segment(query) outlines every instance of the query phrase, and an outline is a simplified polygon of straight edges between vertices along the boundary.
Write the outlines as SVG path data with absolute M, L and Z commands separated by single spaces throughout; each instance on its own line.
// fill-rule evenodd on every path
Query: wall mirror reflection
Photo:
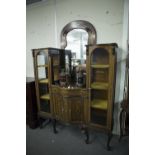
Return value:
M 72 31 L 68 32 L 66 39 L 67 39 L 67 46 L 68 47 L 64 48 L 72 51 L 72 65 L 84 64 L 87 62 L 85 62 L 86 60 L 86 46 L 84 46 L 88 44 L 88 34 L 85 30 L 81 29 L 73 29 Z

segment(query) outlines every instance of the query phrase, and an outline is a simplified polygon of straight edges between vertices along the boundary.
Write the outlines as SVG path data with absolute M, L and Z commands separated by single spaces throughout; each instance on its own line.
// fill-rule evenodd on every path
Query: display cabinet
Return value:
M 50 118 L 48 119 L 54 118 L 55 120 L 54 115 L 53 106 L 51 94 L 52 93 L 52 89 L 51 85 L 54 84 L 59 84 L 60 80 L 60 74 L 61 70 L 65 68 L 66 62 L 66 57 L 70 57 L 68 59 L 68 66 L 69 66 L 68 70 L 70 73 L 71 57 L 71 52 L 65 50 L 53 48 L 41 48 L 39 49 L 33 49 L 33 55 L 34 65 L 35 81 L 36 93 L 37 97 L 38 115 L 39 118 Z
M 71 51 L 66 50 L 62 49 L 49 48 L 35 49 L 33 51 L 34 64 L 35 78 L 36 91 L 38 108 L 38 116 L 41 118 L 50 118 L 53 122 L 54 131 L 56 134 L 56 120 L 66 123 L 72 123 L 81 124 L 81 126 L 84 130 L 86 135 L 86 143 L 89 143 L 89 128 L 101 129 L 107 132 L 108 136 L 107 145 L 107 149 L 110 150 L 110 142 L 113 124 L 113 106 L 115 90 L 115 73 L 116 51 L 117 46 L 116 42 L 111 44 L 102 44 L 86 45 L 87 48 L 86 51 L 87 56 L 86 61 L 86 86 L 82 87 L 72 82 L 75 81 L 69 78 L 74 77 L 71 74 Z M 78 68 L 81 66 L 77 66 Z
M 109 150 L 109 144 L 111 135 L 112 127 L 113 115 L 112 117 L 113 111 L 114 94 L 115 88 L 115 65 L 116 55 L 115 51 L 117 46 L 117 44 L 113 43 L 111 44 L 105 44 L 89 45 L 85 46 L 87 47 L 87 90 L 88 88 L 90 92 L 89 105 L 89 126 L 93 128 L 97 128 L 105 130 L 108 134 L 108 140 L 107 147 Z
M 37 99 L 38 111 L 38 116 L 42 118 L 49 118 L 53 120 L 54 133 L 56 130 L 56 120 L 66 123 L 72 123 L 81 124 L 85 132 L 86 136 L 86 143 L 89 143 L 89 128 L 100 129 L 107 132 L 108 136 L 107 145 L 107 150 L 111 149 L 109 143 L 110 143 L 111 135 L 113 124 L 113 106 L 115 90 L 116 53 L 117 43 L 103 44 L 96 44 L 97 38 L 95 27 L 87 21 L 78 20 L 68 23 L 62 30 L 60 36 L 61 40 L 60 44 L 62 49 L 50 48 L 33 49 L 34 68 L 35 78 L 35 83 Z M 88 38 L 86 48 L 86 61 L 80 61 L 85 64 L 74 64 L 74 66 L 71 66 L 71 50 L 65 50 L 67 43 L 67 36 L 70 31 L 80 29 L 85 30 L 88 34 Z M 73 53 L 75 52 L 73 48 Z

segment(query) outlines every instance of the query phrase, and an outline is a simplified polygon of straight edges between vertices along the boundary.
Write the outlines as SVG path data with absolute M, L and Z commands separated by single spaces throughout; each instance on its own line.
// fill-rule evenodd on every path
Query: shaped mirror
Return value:
M 88 34 L 85 30 L 79 29 L 75 29 L 69 32 L 68 33 L 66 38 L 67 40 L 67 46 L 68 47 L 64 48 L 72 51 L 72 64 L 75 65 L 78 63 L 81 64 L 85 64 L 86 58 L 86 46 L 84 46 L 88 44 Z
M 93 25 L 87 21 L 79 20 L 75 20 L 77 21 L 73 21 L 64 26 L 64 28 L 62 29 L 60 37 L 61 41 L 60 41 L 62 50 L 63 49 L 67 49 L 71 50 L 72 54 L 72 59 L 71 64 L 72 62 L 71 69 L 71 75 L 72 83 L 76 83 L 76 86 L 81 87 L 85 87 L 86 83 L 86 56 L 87 58 L 86 46 L 84 45 L 92 44 L 96 44 L 96 37 L 97 39 L 96 31 Z

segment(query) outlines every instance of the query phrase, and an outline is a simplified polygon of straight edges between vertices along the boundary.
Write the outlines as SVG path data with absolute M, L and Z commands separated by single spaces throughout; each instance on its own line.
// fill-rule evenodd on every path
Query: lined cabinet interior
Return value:
M 90 90 L 90 123 L 94 126 L 104 127 L 107 128 L 111 128 L 113 102 L 114 82 L 114 71 L 115 59 L 115 55 L 114 53 L 115 47 L 114 45 L 106 44 L 101 44 L 99 45 L 88 45 L 87 48 L 87 71 L 88 75 L 87 80 L 88 78 L 87 86 Z

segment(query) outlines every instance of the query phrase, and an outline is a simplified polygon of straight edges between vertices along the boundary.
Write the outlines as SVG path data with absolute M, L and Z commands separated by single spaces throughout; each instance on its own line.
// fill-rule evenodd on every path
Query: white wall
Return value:
M 55 24 L 54 20 L 55 16 L 54 17 L 55 11 L 54 5 L 52 1 L 48 1 L 43 3 L 38 3 L 34 5 L 27 7 L 26 14 L 26 56 L 26 63 L 27 61 L 26 68 L 26 76 L 33 77 L 34 77 L 33 66 L 32 53 L 31 49 L 37 48 L 48 47 L 54 47 L 56 46 L 55 35 L 55 30 L 54 28 Z
M 117 72 L 116 85 L 116 94 L 114 116 L 115 114 L 114 120 L 115 120 L 113 133 L 119 134 L 119 126 L 118 119 L 120 108 L 120 104 L 119 104 L 122 99 L 123 95 L 124 77 L 124 68 L 125 64 L 122 60 L 126 54 L 126 41 L 128 36 L 126 31 L 128 24 L 126 20 L 128 14 L 124 12 L 124 7 L 126 12 L 128 9 L 128 0 L 47 0 L 43 2 L 37 3 L 27 6 L 27 32 L 26 57 L 27 55 L 26 75 L 32 77 L 34 76 L 33 72 L 33 68 L 32 55 L 31 49 L 35 48 L 50 47 L 56 47 L 60 48 L 60 34 L 63 27 L 68 23 L 75 20 L 84 20 L 88 21 L 93 24 L 96 29 L 97 33 L 97 43 L 110 43 L 115 42 L 119 45 L 118 54 Z

